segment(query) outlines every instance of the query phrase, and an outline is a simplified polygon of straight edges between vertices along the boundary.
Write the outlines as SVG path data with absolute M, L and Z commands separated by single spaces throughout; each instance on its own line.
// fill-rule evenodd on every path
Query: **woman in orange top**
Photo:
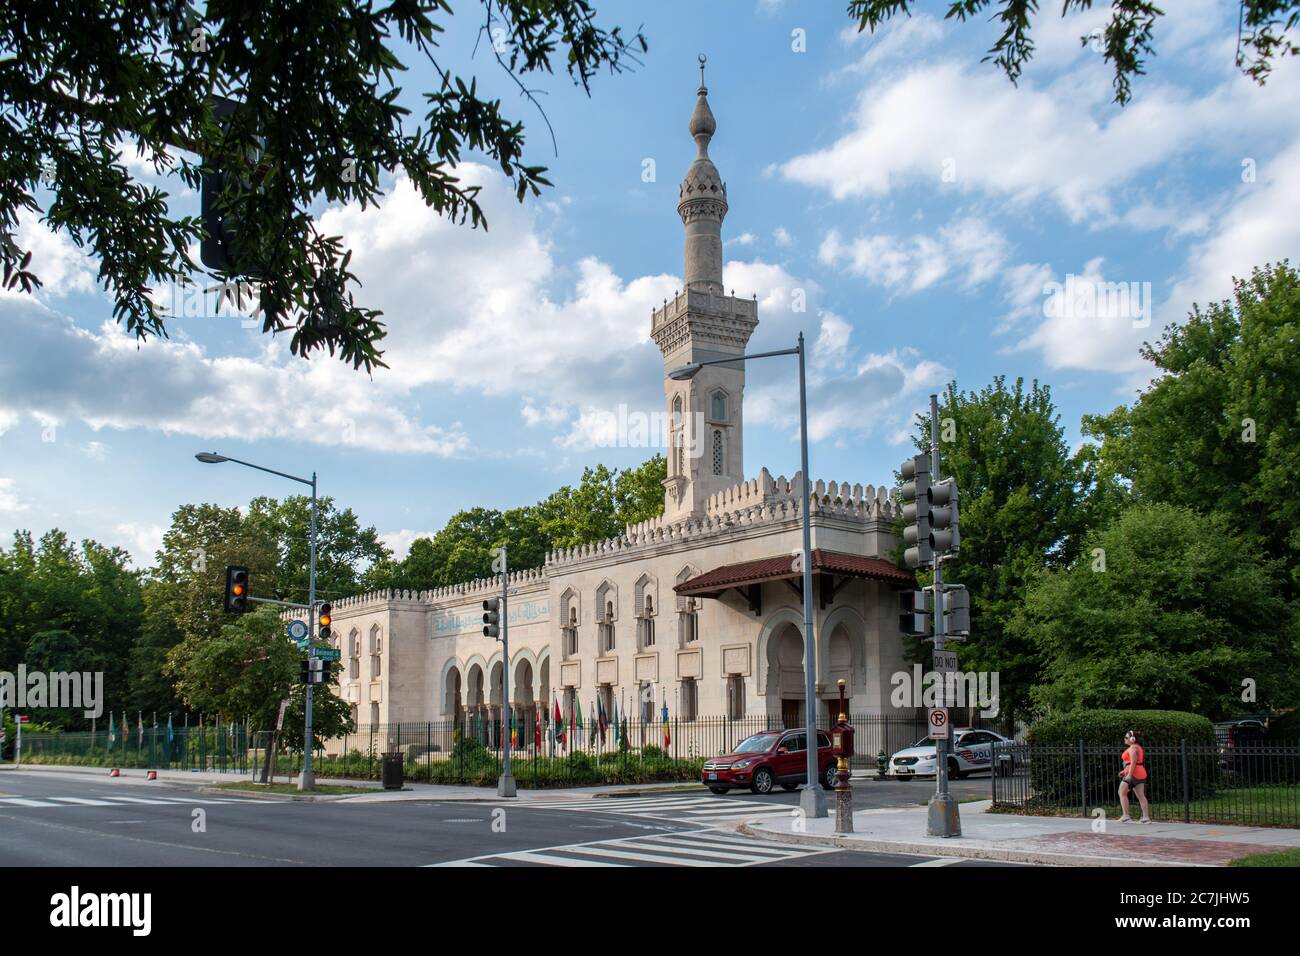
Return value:
M 1150 824 L 1149 806 L 1145 790 L 1147 771 L 1144 765 L 1144 749 L 1138 744 L 1135 732 L 1130 730 L 1125 736 L 1126 748 L 1122 756 L 1124 767 L 1120 774 L 1119 796 L 1122 812 L 1119 822 L 1131 822 L 1129 795 L 1131 790 L 1136 792 L 1142 809 L 1142 817 L 1138 822 L 1142 824 Z

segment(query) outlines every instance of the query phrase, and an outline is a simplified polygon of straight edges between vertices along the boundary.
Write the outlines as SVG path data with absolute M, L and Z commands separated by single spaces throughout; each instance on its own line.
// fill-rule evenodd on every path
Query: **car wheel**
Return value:
M 730 790 L 726 787 L 711 786 L 708 788 L 712 793 L 720 795 L 725 794 Z
M 954 760 L 949 760 L 949 779 L 958 780 L 965 778 L 965 774 L 960 768 L 959 764 Z
M 822 785 L 825 790 L 834 790 L 837 782 L 837 763 L 831 763 L 822 771 Z
M 792 792 L 798 789 L 799 785 L 792 783 L 786 783 L 781 785 L 783 789 L 788 792 Z
M 770 793 L 773 787 L 775 780 L 773 773 L 769 768 L 762 768 L 755 772 L 751 789 L 755 794 L 765 794 Z

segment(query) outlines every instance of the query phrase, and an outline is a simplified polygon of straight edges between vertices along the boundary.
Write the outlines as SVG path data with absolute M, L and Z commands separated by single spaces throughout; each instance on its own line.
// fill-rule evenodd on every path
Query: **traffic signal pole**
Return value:
M 310 483 L 311 493 L 308 616 L 308 650 L 309 672 L 316 655 L 316 625 L 317 617 L 316 594 L 317 559 L 317 475 L 313 471 Z M 305 713 L 303 769 L 299 784 L 299 791 L 309 791 L 314 789 L 314 772 L 312 766 L 313 724 L 313 684 L 307 683 L 305 689 Z
M 951 751 L 951 721 L 948 721 L 948 737 L 936 741 L 936 793 L 928 803 L 927 834 L 932 836 L 953 837 L 961 835 L 958 805 L 949 790 L 948 758 Z M 933 579 L 933 649 L 937 652 L 945 650 L 946 624 L 944 614 L 944 595 L 942 583 L 942 570 L 939 550 L 935 548 Z M 940 466 L 939 431 L 937 395 L 931 394 L 930 399 L 931 463 L 931 478 L 934 486 L 941 479 Z M 940 686 L 940 692 L 943 696 L 939 706 L 948 708 L 946 673 Z

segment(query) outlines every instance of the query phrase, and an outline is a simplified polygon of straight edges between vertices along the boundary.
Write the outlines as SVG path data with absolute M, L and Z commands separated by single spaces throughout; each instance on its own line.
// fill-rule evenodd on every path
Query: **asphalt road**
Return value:
M 707 791 L 614 799 L 561 799 L 543 804 L 504 804 L 458 801 L 353 802 L 284 802 L 200 792 L 195 788 L 94 776 L 38 771 L 0 772 L 0 865 L 11 866 L 659 866 L 840 866 L 991 865 L 929 857 L 837 851 L 772 843 L 735 834 L 728 827 L 759 815 L 790 813 L 798 793 L 710 795 Z M 933 784 L 868 782 L 858 792 L 858 805 L 903 805 L 924 802 Z M 988 780 L 959 782 L 955 788 L 983 797 Z

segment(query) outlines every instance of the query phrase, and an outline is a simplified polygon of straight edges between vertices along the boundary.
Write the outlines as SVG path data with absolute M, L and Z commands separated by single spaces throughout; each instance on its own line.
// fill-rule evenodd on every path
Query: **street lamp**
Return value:
M 800 428 L 802 482 L 802 593 L 804 613 L 804 642 L 805 666 L 807 782 L 801 794 L 800 805 L 806 819 L 828 817 L 827 802 L 819 781 L 815 689 L 816 645 L 813 629 L 810 499 L 810 481 L 808 467 L 808 437 L 804 337 L 800 332 L 797 346 L 793 348 L 693 363 L 669 371 L 669 378 L 675 381 L 691 380 L 703 367 L 729 364 L 774 356 L 797 355 L 799 360 Z
M 317 477 L 315 472 L 307 479 L 215 453 L 205 452 L 194 455 L 199 462 L 212 464 L 232 462 L 308 485 L 311 489 L 310 544 L 309 552 L 308 643 L 308 661 L 315 659 L 316 611 L 317 527 Z M 299 783 L 299 791 L 314 790 L 314 773 L 312 767 L 313 686 L 308 682 L 305 693 L 305 714 L 303 770 Z

